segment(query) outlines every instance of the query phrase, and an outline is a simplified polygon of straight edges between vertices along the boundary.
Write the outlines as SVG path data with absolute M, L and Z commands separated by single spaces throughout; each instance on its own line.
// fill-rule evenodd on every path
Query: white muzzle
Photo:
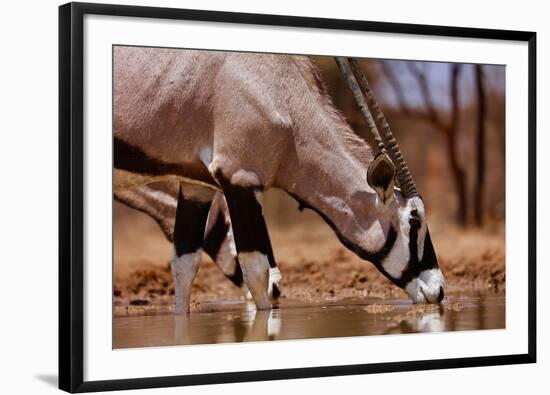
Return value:
M 441 269 L 431 269 L 421 272 L 419 276 L 411 281 L 405 288 L 406 291 L 414 303 L 439 303 L 443 298 L 443 294 L 444 278 L 440 270 Z

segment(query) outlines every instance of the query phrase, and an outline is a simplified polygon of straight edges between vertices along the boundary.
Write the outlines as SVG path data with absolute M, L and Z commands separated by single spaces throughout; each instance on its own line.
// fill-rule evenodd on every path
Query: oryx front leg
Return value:
M 243 274 L 237 257 L 237 253 L 234 238 L 227 206 L 225 199 L 222 193 L 217 193 L 212 202 L 208 219 L 204 242 L 203 249 L 215 262 L 227 277 L 238 287 L 240 287 L 247 299 L 252 299 L 252 295 L 243 281 Z M 268 292 L 269 297 L 276 300 L 280 295 L 280 285 L 281 275 L 273 258 L 268 256 L 270 268 Z
M 214 193 L 207 190 L 202 190 L 202 187 L 189 186 L 182 184 L 179 192 L 174 231 L 174 256 L 171 263 L 171 267 L 174 281 L 175 301 L 175 314 L 186 314 L 189 310 L 189 305 L 193 280 L 197 272 L 199 264 L 201 260 L 204 231 L 211 203 Z
M 232 232 L 229 215 L 223 194 L 220 192 L 215 196 L 210 209 L 204 241 L 203 249 L 219 267 L 229 280 L 238 287 L 242 289 L 245 295 L 249 292 L 244 284 L 242 271 L 237 258 L 237 253 Z
M 251 294 L 258 309 L 270 309 L 271 305 L 268 294 L 270 262 L 273 256 L 271 245 L 263 214 L 261 199 L 262 192 L 259 184 L 248 182 L 255 177 L 247 172 L 244 182 L 238 171 L 231 179 L 225 178 L 221 173 L 217 173 L 216 177 L 225 195 L 231 219 L 238 259 L 243 273 L 243 279 Z
M 171 268 L 174 280 L 175 306 L 174 310 L 175 314 L 184 314 L 188 312 L 192 285 L 193 280 L 197 272 L 201 258 L 202 250 L 199 249 L 195 252 L 184 254 L 180 256 L 175 252 L 171 262 Z
M 269 264 L 266 255 L 259 252 L 240 252 L 238 254 L 243 274 L 243 279 L 249 290 L 256 305 L 259 310 L 267 309 L 271 308 L 268 291 L 269 279 Z

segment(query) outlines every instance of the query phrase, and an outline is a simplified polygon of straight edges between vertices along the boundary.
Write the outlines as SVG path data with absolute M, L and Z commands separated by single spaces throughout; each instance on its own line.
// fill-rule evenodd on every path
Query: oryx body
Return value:
M 375 161 L 368 145 L 354 134 L 325 92 L 313 62 L 308 57 L 129 47 L 114 47 L 114 156 L 120 187 L 174 178 L 181 182 L 183 196 L 197 204 L 195 209 L 201 212 L 194 225 L 203 231 L 209 207 L 217 191 L 223 191 L 230 213 L 238 256 L 244 279 L 259 309 L 270 308 L 268 293 L 269 261 L 273 255 L 262 213 L 261 192 L 270 187 L 282 188 L 305 206 L 318 212 L 334 230 L 342 242 L 361 257 L 374 263 L 382 273 L 399 286 L 405 288 L 414 301 L 439 301 L 443 294 L 443 280 L 425 222 L 423 201 L 418 196 L 406 197 L 393 187 L 393 175 L 381 161 Z M 177 287 L 182 288 L 176 303 L 177 312 L 187 311 L 190 285 L 195 274 L 202 245 L 202 239 L 191 239 L 177 252 L 172 265 Z M 366 183 L 367 170 L 373 186 Z

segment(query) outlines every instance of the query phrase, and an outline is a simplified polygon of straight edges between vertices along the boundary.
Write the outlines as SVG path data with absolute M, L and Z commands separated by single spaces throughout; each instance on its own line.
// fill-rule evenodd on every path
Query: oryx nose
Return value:
M 438 303 L 442 301 L 444 297 L 444 291 L 442 286 L 440 286 L 439 293 L 437 300 Z

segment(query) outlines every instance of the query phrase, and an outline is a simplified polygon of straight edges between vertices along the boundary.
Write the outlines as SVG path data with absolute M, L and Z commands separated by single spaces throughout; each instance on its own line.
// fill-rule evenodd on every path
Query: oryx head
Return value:
M 443 286 L 444 279 L 439 267 L 426 222 L 424 203 L 417 189 L 391 130 L 377 102 L 366 78 L 356 59 L 335 58 L 337 63 L 353 93 L 358 104 L 374 136 L 379 153 L 369 166 L 367 174 L 367 182 L 376 194 L 375 210 L 376 216 L 365 237 L 365 251 L 373 240 L 384 240 L 383 248 L 369 258 L 387 278 L 406 291 L 415 303 L 438 303 L 444 298 Z M 384 134 L 384 142 L 379 134 L 377 122 Z M 395 188 L 395 180 L 400 188 Z M 375 114 L 373 119 L 371 111 Z
M 380 218 L 381 230 L 385 231 L 386 244 L 388 248 L 385 254 L 381 254 L 375 263 L 382 273 L 398 286 L 406 290 L 413 302 L 418 303 L 438 303 L 443 299 L 444 295 L 443 287 L 444 279 L 438 265 L 437 259 L 427 226 L 423 200 L 417 192 L 407 168 L 396 168 L 387 154 L 380 154 L 370 165 L 367 176 L 367 180 L 372 189 L 376 192 L 376 208 Z M 393 185 L 396 178 L 403 187 L 399 189 Z M 388 239 L 392 239 L 392 243 L 388 243 Z

